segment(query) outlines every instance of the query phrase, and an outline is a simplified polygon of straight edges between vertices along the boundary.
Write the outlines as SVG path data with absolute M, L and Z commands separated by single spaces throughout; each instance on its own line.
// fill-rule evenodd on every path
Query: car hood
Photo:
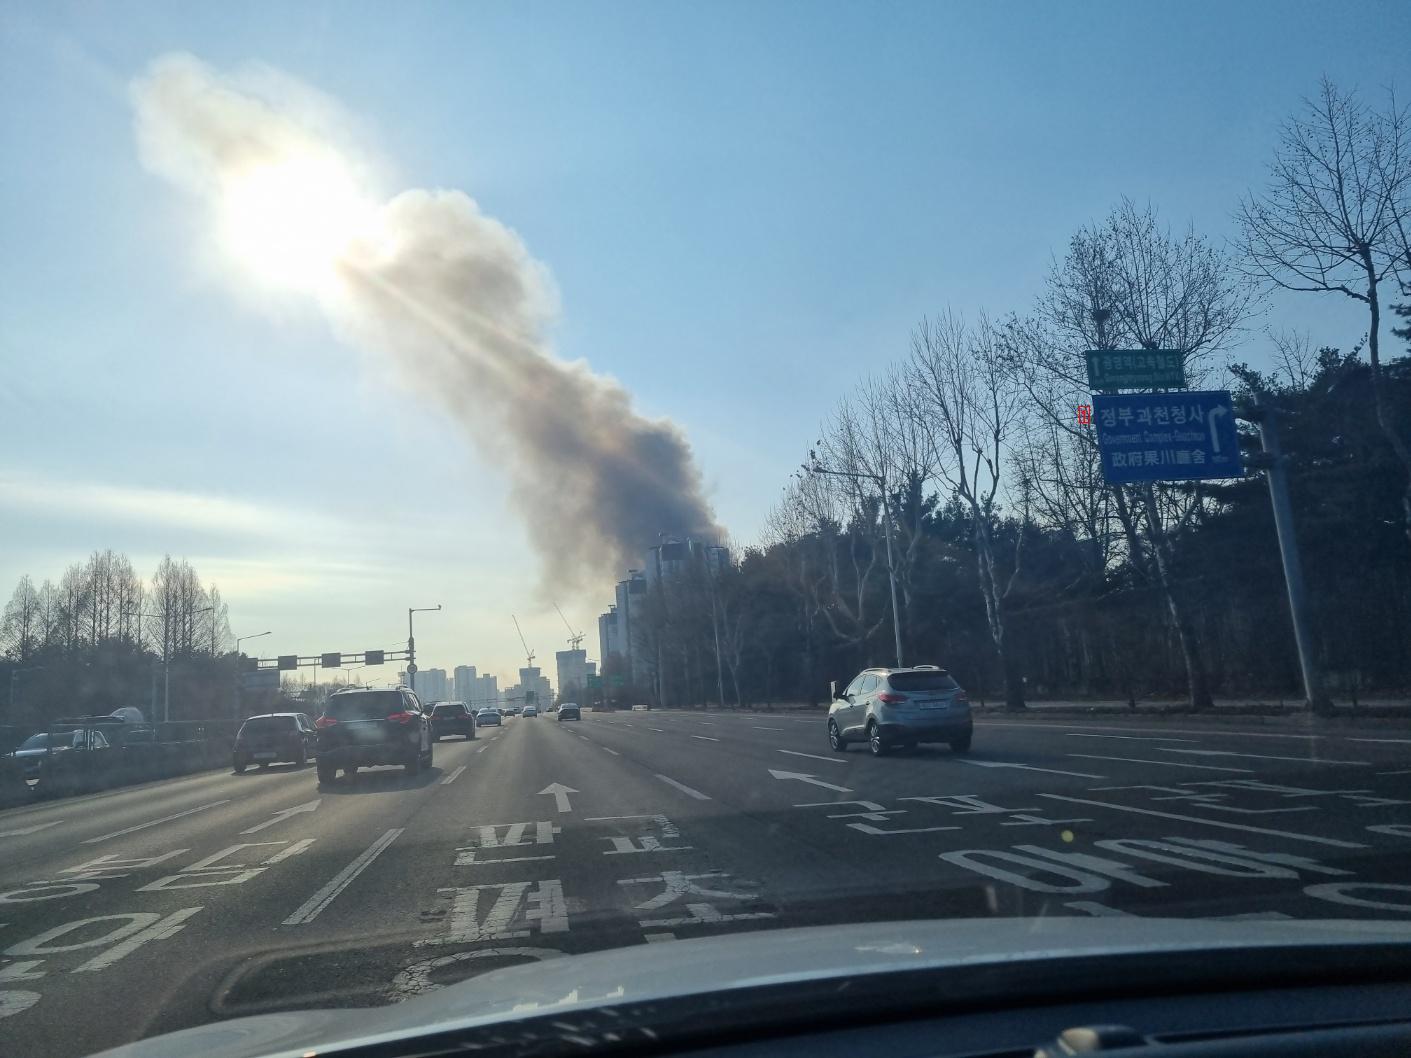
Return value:
M 319 1052 L 445 1030 L 516 1022 L 522 1018 L 736 989 L 824 980 L 859 975 L 1000 964 L 1043 959 L 1317 945 L 1406 944 L 1411 941 L 1411 923 L 1360 920 L 1250 921 L 1126 918 L 1047 918 L 934 920 L 761 931 L 706 939 L 635 946 L 528 963 L 488 973 L 382 1008 L 303 1011 L 256 1015 L 174 1032 L 101 1052 L 102 1058 L 297 1058 L 316 1048 Z

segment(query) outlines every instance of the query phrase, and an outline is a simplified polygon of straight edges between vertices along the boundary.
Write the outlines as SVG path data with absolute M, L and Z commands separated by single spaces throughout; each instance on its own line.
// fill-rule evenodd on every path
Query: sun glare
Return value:
M 253 166 L 230 178 L 224 189 L 221 218 L 224 242 L 231 254 L 261 282 L 318 292 L 335 280 L 338 263 L 353 242 L 369 234 L 375 210 L 360 195 L 349 171 L 335 158 L 307 156 Z

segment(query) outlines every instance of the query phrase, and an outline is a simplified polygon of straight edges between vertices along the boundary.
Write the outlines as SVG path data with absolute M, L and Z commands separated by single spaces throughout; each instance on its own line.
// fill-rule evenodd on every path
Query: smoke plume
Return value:
M 551 278 L 512 230 L 483 212 L 471 197 L 455 190 L 409 190 L 368 208 L 369 216 L 336 252 L 336 291 L 320 290 L 315 295 L 338 333 L 356 346 L 391 358 L 412 386 L 444 406 L 486 455 L 508 469 L 512 500 L 543 563 L 545 583 L 583 589 L 639 563 L 661 534 L 720 537 L 686 438 L 670 421 L 646 419 L 633 409 L 631 396 L 619 383 L 554 355 L 545 334 L 556 308 Z M 220 213 L 223 199 L 244 174 L 296 160 L 302 165 L 327 166 L 361 188 L 369 171 L 344 144 L 338 110 L 302 84 L 269 71 L 226 77 L 188 55 L 159 58 L 132 87 L 139 147 L 145 166 Z

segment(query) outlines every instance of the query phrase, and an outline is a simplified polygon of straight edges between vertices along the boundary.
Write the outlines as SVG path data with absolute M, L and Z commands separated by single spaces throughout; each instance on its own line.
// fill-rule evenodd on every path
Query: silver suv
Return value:
M 846 752 L 848 742 L 865 740 L 874 756 L 881 756 L 898 746 L 913 746 L 922 742 L 947 742 L 955 753 L 966 753 L 971 745 L 973 725 L 968 696 L 947 671 L 930 664 L 901 669 L 869 668 L 858 675 L 840 695 L 834 683 L 827 724 L 829 743 L 835 752 Z

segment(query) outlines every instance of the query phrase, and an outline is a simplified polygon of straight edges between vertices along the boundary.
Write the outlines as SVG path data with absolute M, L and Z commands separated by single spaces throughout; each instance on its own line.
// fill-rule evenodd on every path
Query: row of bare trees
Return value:
M 920 322 L 902 359 L 863 381 L 842 400 L 766 522 L 765 540 L 692 608 L 682 604 L 651 634 L 670 639 L 690 672 L 689 652 L 725 632 L 718 654 L 763 684 L 765 697 L 780 693 L 775 668 L 805 674 L 807 697 L 844 657 L 851 664 L 950 658 L 976 638 L 978 619 L 1009 708 L 1024 708 L 1026 643 L 1016 641 L 1016 614 L 1048 652 L 1077 651 L 1111 683 L 1133 683 L 1132 649 L 1153 637 L 1132 627 L 1154 622 L 1178 659 L 1185 694 L 1194 709 L 1212 706 L 1212 652 L 1227 670 L 1216 627 L 1213 611 L 1210 582 L 1191 571 L 1198 539 L 1219 539 L 1229 525 L 1249 524 L 1245 483 L 1190 482 L 1111 487 L 1103 480 L 1093 428 L 1078 413 L 1090 401 L 1084 353 L 1099 349 L 1180 349 L 1191 389 L 1283 385 L 1291 400 L 1321 402 L 1358 361 L 1286 332 L 1264 330 L 1276 368 L 1271 376 L 1231 368 L 1231 352 L 1255 336 L 1266 293 L 1275 288 L 1338 294 L 1366 305 L 1368 330 L 1347 343 L 1368 353 L 1369 411 L 1394 459 L 1403 530 L 1411 537 L 1411 408 L 1396 407 L 1406 379 L 1388 373 L 1379 335 L 1386 294 L 1411 302 L 1411 152 L 1405 111 L 1393 97 L 1373 106 L 1327 81 L 1283 131 L 1265 184 L 1238 207 L 1239 240 L 1224 247 L 1193 230 L 1171 231 L 1150 205 L 1124 200 L 1106 219 L 1080 228 L 1049 270 L 1041 295 L 1028 311 L 994 319 L 948 311 Z M 792 657 L 741 662 L 751 640 L 785 643 Z M 1034 625 L 1044 611 L 1063 614 L 1061 635 Z M 791 631 L 774 635 L 782 600 Z M 894 578 L 899 621 L 892 621 L 889 577 Z M 1268 552 L 1273 541 L 1251 538 L 1247 546 Z M 1123 621 L 1109 620 L 1115 600 L 1121 600 Z M 1405 593 L 1397 573 L 1388 590 Z
M 8 657 L 21 664 L 54 651 L 73 653 L 115 642 L 129 643 L 137 650 L 150 650 L 163 658 L 222 653 L 231 641 L 227 608 L 216 585 L 203 585 L 195 569 L 185 560 L 164 556 L 147 584 L 142 581 L 125 555 L 109 550 L 93 552 L 86 562 L 70 565 L 56 583 L 46 578 L 38 587 L 28 575 L 22 576 L 0 618 L 0 645 Z

